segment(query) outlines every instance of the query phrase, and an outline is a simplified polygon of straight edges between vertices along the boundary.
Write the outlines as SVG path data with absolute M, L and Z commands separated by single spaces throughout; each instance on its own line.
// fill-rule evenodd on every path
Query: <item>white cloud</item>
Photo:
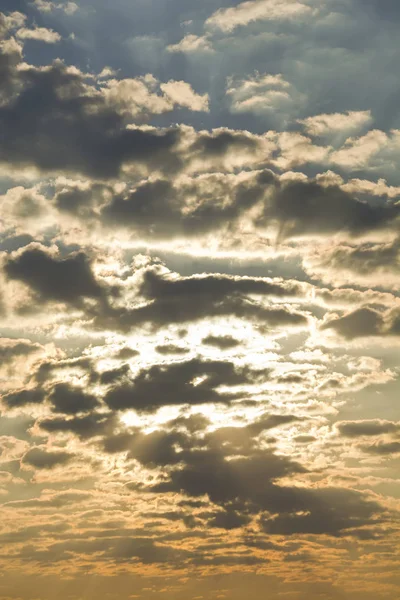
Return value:
M 387 134 L 379 130 L 372 130 L 362 137 L 356 138 L 348 138 L 341 149 L 332 153 L 330 159 L 332 163 L 345 168 L 356 168 L 366 166 L 371 158 L 383 149 L 388 144 L 389 140 Z
M 206 36 L 198 36 L 191 34 L 187 34 L 179 43 L 167 46 L 167 52 L 198 53 L 209 53 L 214 51 L 211 44 L 209 40 Z
M 297 122 L 303 125 L 308 134 L 315 136 L 320 136 L 334 133 L 358 130 L 364 127 L 371 124 L 372 120 L 371 111 L 348 111 L 345 113 L 340 113 L 324 114 L 318 115 L 301 120 Z
M 175 106 L 188 108 L 194 111 L 208 111 L 208 95 L 198 95 L 187 82 L 172 80 L 166 83 L 159 84 L 158 80 L 148 73 L 147 75 L 141 78 L 120 80 L 112 79 L 105 82 L 102 92 L 108 103 L 118 110 L 121 114 L 135 116 L 146 114 L 161 114 L 172 110 Z
M 43 27 L 37 27 L 33 29 L 23 28 L 19 29 L 16 34 L 19 39 L 26 40 L 32 40 L 41 41 L 45 43 L 55 43 L 61 40 L 60 34 L 50 29 Z
M 215 12 L 206 20 L 205 25 L 209 27 L 219 29 L 225 32 L 231 32 L 236 28 L 243 25 L 247 25 L 252 22 L 260 20 L 265 21 L 270 21 L 290 19 L 294 19 L 305 15 L 310 16 L 313 10 L 305 4 L 297 0 L 252 0 L 239 4 L 238 6 L 225 9 L 220 9 Z
M 187 82 L 181 81 L 171 81 L 160 85 L 160 89 L 164 92 L 165 96 L 171 100 L 176 105 L 188 108 L 193 111 L 203 111 L 207 112 L 209 109 L 209 98 L 208 94 L 201 95 L 197 94 Z
M 69 1 L 65 3 L 55 3 L 50 1 L 42 0 L 35 0 L 34 3 L 35 7 L 41 12 L 48 13 L 54 10 L 62 10 L 68 15 L 72 15 L 78 10 L 78 6 L 75 2 Z
M 235 80 L 229 77 L 226 93 L 231 100 L 230 111 L 234 113 L 252 112 L 256 114 L 261 114 L 273 110 L 283 111 L 286 106 L 292 102 L 291 96 L 289 92 L 291 86 L 280 74 L 276 75 L 271 75 L 267 74 L 263 75 L 257 73 L 252 77 L 248 79 Z

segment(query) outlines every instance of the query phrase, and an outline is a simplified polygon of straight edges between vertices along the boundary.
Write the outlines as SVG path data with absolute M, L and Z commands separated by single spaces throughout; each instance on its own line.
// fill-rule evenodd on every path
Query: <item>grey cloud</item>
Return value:
M 73 454 L 63 451 L 48 451 L 38 447 L 36 447 L 29 450 L 22 458 L 22 462 L 38 469 L 50 469 L 56 466 L 65 464 L 73 458 Z
M 383 509 L 377 502 L 370 500 L 357 491 L 338 488 L 325 488 L 313 490 L 303 490 L 292 488 L 291 492 L 296 496 L 299 506 L 303 505 L 303 509 L 289 511 L 274 517 L 263 520 L 263 527 L 266 532 L 277 535 L 312 534 L 345 535 L 353 535 L 352 530 L 377 522 L 381 522 Z
M 389 455 L 400 454 L 400 442 L 396 441 L 391 442 L 379 442 L 375 444 L 368 446 L 360 446 L 364 451 L 369 453 L 384 456 Z
M 153 365 L 147 369 L 142 369 L 133 380 L 129 380 L 109 390 L 104 397 L 105 403 L 112 409 L 121 410 L 133 408 L 139 411 L 152 412 L 161 406 L 187 404 L 193 405 L 212 402 L 225 403 L 238 396 L 234 394 L 218 392 L 217 388 L 222 385 L 233 386 L 251 382 L 255 374 L 250 369 L 242 368 L 236 368 L 231 362 L 213 361 L 204 361 L 195 359 L 186 362 L 164 365 Z M 258 378 L 262 374 L 258 372 Z
M 341 435 L 351 438 L 355 438 L 365 436 L 376 436 L 386 434 L 395 433 L 400 430 L 400 424 L 394 422 L 379 420 L 344 421 L 337 424 L 336 426 Z
M 210 335 L 202 339 L 202 343 L 206 345 L 217 347 L 221 350 L 233 348 L 238 346 L 242 343 L 231 336 L 216 336 Z
M 102 385 L 108 385 L 117 381 L 123 378 L 129 374 L 130 370 L 129 364 L 124 364 L 120 366 L 120 367 L 102 372 L 99 377 L 99 380 Z
M 159 354 L 166 355 L 172 354 L 181 355 L 187 354 L 190 350 L 186 348 L 172 344 L 164 344 L 162 345 L 156 345 L 155 349 Z
M 54 418 L 43 418 L 38 421 L 39 426 L 45 431 L 51 433 L 72 433 L 82 439 L 87 439 L 111 432 L 116 424 L 116 419 L 113 415 L 105 414 L 91 414 L 83 416 L 75 416 L 71 418 L 60 417 Z
M 40 345 L 31 343 L 29 340 L 18 340 L 6 339 L 4 338 L 0 340 L 0 361 L 3 365 L 6 364 L 12 363 L 15 358 L 22 356 L 28 356 L 36 352 L 41 349 Z
M 305 326 L 308 318 L 299 312 L 284 307 L 264 306 L 250 296 L 268 296 L 291 297 L 303 294 L 301 286 L 294 282 L 283 282 L 258 278 L 242 277 L 234 277 L 226 275 L 207 275 L 173 278 L 164 276 L 150 269 L 145 271 L 138 291 L 148 303 L 133 309 L 122 308 L 111 306 L 94 308 L 89 314 L 93 316 L 95 327 L 127 331 L 141 324 L 149 323 L 153 328 L 163 327 L 171 323 L 183 323 L 218 316 L 232 315 L 237 317 L 258 320 L 271 327 L 292 326 Z
M 146 466 L 160 466 L 173 465 L 178 463 L 183 459 L 177 449 L 177 445 L 187 447 L 188 443 L 187 437 L 180 433 L 174 432 L 155 431 L 149 434 L 145 434 L 138 432 L 134 434 L 123 433 L 107 437 L 103 442 L 103 448 L 105 452 L 112 453 L 123 452 L 128 451 L 128 458 L 134 459 Z
M 39 296 L 44 301 L 59 301 L 74 304 L 84 297 L 101 298 L 104 293 L 104 289 L 96 280 L 92 272 L 87 256 L 82 252 L 63 258 L 53 255 L 38 244 L 33 243 L 5 258 L 4 271 L 8 279 L 20 281 L 30 286 Z
M 398 309 L 390 309 L 383 313 L 368 307 L 362 307 L 341 317 L 332 319 L 322 326 L 322 330 L 332 329 L 347 339 L 372 336 L 396 336 L 400 335 L 400 315 Z
M 307 182 L 297 181 L 285 182 L 276 186 L 273 192 L 265 203 L 264 215 L 258 219 L 257 225 L 267 225 L 270 220 L 276 220 L 279 225 L 281 238 L 287 238 L 300 236 L 325 234 L 342 231 L 347 232 L 351 235 L 359 235 L 364 232 L 377 229 L 383 229 L 394 225 L 400 214 L 400 208 L 392 204 L 386 204 L 374 205 L 358 200 L 335 185 L 324 187 L 311 180 Z M 259 175 L 260 185 L 265 176 Z
M 131 358 L 139 356 L 140 353 L 135 349 L 129 347 L 125 347 L 118 351 L 116 357 L 122 360 L 127 360 Z
M 44 390 L 38 389 L 22 389 L 17 391 L 8 393 L 2 396 L 2 402 L 10 408 L 15 408 L 31 404 L 39 404 L 43 402 L 45 397 L 45 393 Z
M 90 411 L 99 406 L 99 402 L 95 396 L 86 392 L 81 388 L 65 383 L 58 383 L 53 387 L 49 396 L 49 399 L 55 412 L 67 414 L 73 414 Z
M 85 77 L 78 70 L 70 69 L 58 60 L 44 70 L 33 66 L 18 71 L 17 66 L 21 59 L 21 53 L 16 49 L 10 52 L 0 54 L 1 66 L 4 76 L 7 103 L 0 107 L 0 122 L 3 132 L 0 147 L 0 160 L 20 166 L 33 165 L 45 171 L 63 170 L 82 173 L 96 177 L 117 177 L 124 163 L 129 161 L 166 168 L 176 167 L 179 163 L 173 153 L 173 148 L 180 135 L 177 128 L 163 131 L 135 128 L 127 130 L 125 121 L 112 106 L 108 106 L 103 97 L 95 92 L 89 93 Z

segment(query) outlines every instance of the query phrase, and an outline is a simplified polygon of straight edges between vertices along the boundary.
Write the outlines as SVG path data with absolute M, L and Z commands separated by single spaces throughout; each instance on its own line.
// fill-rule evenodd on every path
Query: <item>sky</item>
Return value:
M 400 6 L 397 0 L 147 0 L 2 0 L 0 18 L 0 589 L 0 600 L 394 600 L 400 598 L 400 366 L 400 113 L 399 44 Z

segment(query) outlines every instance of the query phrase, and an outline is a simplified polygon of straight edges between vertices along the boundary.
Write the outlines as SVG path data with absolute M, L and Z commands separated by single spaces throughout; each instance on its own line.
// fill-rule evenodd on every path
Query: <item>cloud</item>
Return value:
M 105 95 L 88 83 L 87 76 L 74 67 L 67 67 L 59 60 L 44 68 L 27 66 L 22 69 L 17 68 L 21 58 L 21 51 L 15 42 L 9 40 L 3 50 L 2 70 L 5 83 L 6 101 L 0 108 L 0 121 L 3 131 L 0 147 L 0 161 L 11 163 L 16 167 L 35 166 L 38 170 L 51 171 L 65 170 L 101 177 L 117 176 L 123 164 L 129 161 L 135 161 L 139 164 L 155 165 L 160 151 L 164 158 L 157 164 L 165 166 L 166 151 L 170 151 L 168 163 L 175 162 L 171 151 L 179 136 L 176 127 L 162 131 L 151 129 L 127 128 L 118 105 L 110 106 Z M 39 130 L 41 143 L 36 143 Z M 30 108 L 28 112 L 24 110 L 28 103 Z
M 41 41 L 48 44 L 58 43 L 61 39 L 60 34 L 52 30 L 48 29 L 44 27 L 35 27 L 34 29 L 22 28 L 18 30 L 16 34 L 18 38 L 24 40 L 28 40 Z
M 375 420 L 362 420 L 358 421 L 346 421 L 337 423 L 337 427 L 340 434 L 346 437 L 353 438 L 368 436 L 375 436 L 394 433 L 400 430 L 400 424 L 391 421 Z
M 287 113 L 291 111 L 294 103 L 300 104 L 303 100 L 299 95 L 283 77 L 281 74 L 275 75 L 256 73 L 254 76 L 247 79 L 240 79 L 228 78 L 226 91 L 230 104 L 229 110 L 233 113 L 244 113 L 248 112 L 257 115 L 263 115 L 270 112 L 276 116 L 277 113 Z
M 157 345 L 155 348 L 156 352 L 163 355 L 173 354 L 180 355 L 187 354 L 189 351 L 189 349 L 179 346 L 172 344 L 160 344 L 162 345 Z
M 210 40 L 205 36 L 199 36 L 192 34 L 188 34 L 179 42 L 175 44 L 167 45 L 167 51 L 173 53 L 181 52 L 190 54 L 191 53 L 204 53 L 206 54 L 214 52 Z
M 99 403 L 95 396 L 84 391 L 80 388 L 72 386 L 66 383 L 58 383 L 53 388 L 48 398 L 53 406 L 53 411 L 55 412 L 67 414 L 74 414 L 82 412 L 88 412 L 99 406 Z
M 74 434 L 83 440 L 103 434 L 113 429 L 116 423 L 115 416 L 108 414 L 99 414 L 91 414 L 83 416 L 76 416 L 69 418 L 62 417 L 50 418 L 44 418 L 39 420 L 38 424 L 42 430 L 51 433 L 70 433 Z
M 365 445 L 361 447 L 364 451 L 368 453 L 383 456 L 394 455 L 400 453 L 400 442 L 396 441 L 390 442 L 378 442 L 375 444 L 368 446 Z
M 37 344 L 33 344 L 30 340 L 26 340 L 22 339 L 19 340 L 2 338 L 0 341 L 0 361 L 3 365 L 12 363 L 15 358 L 22 357 L 27 357 L 32 354 L 42 350 L 41 346 Z
M 270 327 L 290 326 L 301 327 L 307 325 L 307 318 L 299 312 L 284 307 L 265 306 L 250 296 L 293 297 L 302 292 L 296 284 L 283 285 L 279 282 L 260 279 L 232 277 L 220 275 L 198 276 L 177 278 L 165 276 L 155 270 L 150 269 L 145 271 L 138 291 L 147 303 L 132 309 L 114 307 L 110 306 L 105 309 L 101 307 L 95 318 L 95 324 L 113 328 L 130 329 L 140 324 L 149 323 L 154 329 L 173 323 L 185 323 L 213 317 L 231 315 L 240 318 L 254 319 Z
M 62 3 L 56 3 L 49 0 L 34 0 L 34 4 L 36 9 L 43 13 L 50 13 L 55 10 L 60 10 L 64 11 L 68 15 L 72 15 L 79 9 L 78 5 L 74 2 L 70 1 Z
M 105 394 L 104 401 L 111 409 L 118 410 L 134 409 L 138 411 L 151 412 L 162 406 L 166 406 L 188 404 L 192 405 L 208 403 L 228 403 L 238 395 L 233 392 L 218 392 L 218 386 L 233 387 L 250 383 L 252 377 L 261 378 L 262 374 L 243 368 L 236 368 L 233 363 L 220 361 L 206 361 L 193 359 L 189 361 L 164 365 L 153 365 L 148 369 L 142 369 L 132 380 L 128 379 L 123 383 L 112 388 Z
M 124 116 L 129 117 L 137 117 L 138 115 L 161 114 L 172 110 L 176 107 L 184 107 L 194 111 L 208 111 L 208 94 L 198 95 L 186 81 L 170 81 L 166 83 L 159 83 L 152 75 L 148 75 L 134 79 L 109 79 L 103 84 L 102 93 L 108 106 Z
M 241 343 L 240 341 L 228 335 L 226 336 L 218 336 L 208 335 L 207 337 L 203 338 L 202 343 L 206 345 L 213 346 L 220 349 L 220 350 L 229 349 L 239 346 Z
M 351 235 L 359 235 L 367 231 L 388 228 L 395 225 L 398 214 L 398 207 L 390 204 L 373 205 L 366 202 L 362 202 L 351 196 L 335 185 L 324 187 L 313 181 L 289 181 L 279 185 L 266 201 L 264 213 L 258 220 L 257 225 L 267 224 L 269 219 L 276 219 L 281 231 L 280 235 L 284 238 L 316 234 L 326 234 L 330 232 L 347 232 Z M 261 184 L 263 177 L 262 173 L 259 178 Z
M 400 333 L 400 318 L 398 309 L 389 310 L 383 313 L 368 307 L 363 307 L 338 318 L 334 318 L 326 323 L 322 327 L 323 330 L 332 329 L 340 335 L 348 339 L 353 339 L 361 337 L 378 336 L 398 336 Z
M 335 113 L 318 115 L 297 121 L 303 125 L 307 133 L 313 136 L 319 136 L 330 135 L 345 132 L 349 132 L 353 130 L 357 131 L 371 124 L 372 120 L 372 116 L 370 111 L 349 111 L 346 113 Z
M 209 110 L 209 98 L 208 94 L 199 95 L 195 93 L 190 85 L 184 81 L 168 81 L 170 82 L 160 84 L 161 89 L 167 97 L 171 99 L 171 101 L 183 107 L 185 107 L 193 111 L 208 112 Z
M 4 265 L 4 272 L 9 279 L 20 281 L 31 287 L 33 291 L 37 293 L 42 301 L 56 301 L 74 304 L 82 298 L 101 298 L 104 292 L 103 288 L 96 280 L 91 270 L 90 263 L 86 255 L 82 252 L 65 258 L 59 257 L 53 249 L 48 249 L 35 242 L 6 257 Z
M 312 14 L 312 10 L 308 5 L 297 0 L 262 0 L 258 1 L 250 1 L 239 4 L 237 6 L 225 9 L 219 9 L 208 18 L 205 23 L 206 27 L 219 29 L 225 32 L 230 32 L 240 26 L 245 26 L 254 21 L 270 21 L 290 19 L 296 19 L 303 16 L 308 17 Z
M 40 469 L 50 469 L 56 466 L 65 464 L 73 458 L 73 454 L 63 451 L 48 451 L 38 447 L 33 447 L 22 457 L 22 463 Z
M 31 404 L 39 404 L 44 401 L 45 393 L 42 389 L 23 389 L 17 391 L 6 394 L 2 397 L 2 401 L 7 407 L 12 408 L 19 407 Z

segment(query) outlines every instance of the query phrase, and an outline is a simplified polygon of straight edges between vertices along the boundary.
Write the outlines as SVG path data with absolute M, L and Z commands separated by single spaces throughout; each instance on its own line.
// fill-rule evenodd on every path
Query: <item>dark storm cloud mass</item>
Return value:
M 189 361 L 167 365 L 154 365 L 147 369 L 141 370 L 135 378 L 109 390 L 104 397 L 104 401 L 110 408 L 119 410 L 130 409 L 135 409 L 139 411 L 151 412 L 162 406 L 186 404 L 221 403 L 229 402 L 239 396 L 236 392 L 228 393 L 219 392 L 217 388 L 222 385 L 231 387 L 251 383 L 257 380 L 261 380 L 269 374 L 264 371 L 253 371 L 247 368 L 235 368 L 234 363 L 218 361 L 205 361 L 193 359 Z
M 392 201 L 373 203 L 359 199 L 335 184 L 323 185 L 316 180 L 300 181 L 281 180 L 269 170 L 264 170 L 242 181 L 233 182 L 219 173 L 206 179 L 194 178 L 184 183 L 164 178 L 144 181 L 133 189 L 116 194 L 105 187 L 97 186 L 97 200 L 106 191 L 113 196 L 109 201 L 103 199 L 99 219 L 107 229 L 117 227 L 150 239 L 154 238 L 165 239 L 185 237 L 190 238 L 214 231 L 238 227 L 242 217 L 249 217 L 254 208 L 259 206 L 258 217 L 251 216 L 254 226 L 258 229 L 272 226 L 278 230 L 280 239 L 322 236 L 336 232 L 345 233 L 352 237 L 380 230 L 397 230 L 400 206 Z M 91 190 L 79 191 L 72 189 L 56 195 L 56 203 L 59 207 L 61 198 L 63 210 L 67 209 L 82 215 L 98 219 L 89 206 L 96 194 L 96 186 Z M 381 264 L 387 264 L 395 251 L 381 247 Z M 379 267 L 379 256 L 368 257 L 368 247 L 364 256 L 360 255 L 360 268 L 368 261 L 375 261 Z M 190 149 L 185 161 L 196 159 Z M 205 152 L 199 157 L 199 161 L 207 159 L 210 155 Z M 195 198 L 195 202 L 189 202 L 187 198 Z
M 13 362 L 14 358 L 26 356 L 27 357 L 32 354 L 40 350 L 40 346 L 32 343 L 28 340 L 22 340 L 2 339 L 0 342 L 0 363 L 4 365 Z
M 62 451 L 58 452 L 49 452 L 44 449 L 40 448 L 33 448 L 24 455 L 22 461 L 23 463 L 36 468 L 41 469 L 50 469 L 58 465 L 62 465 L 64 464 L 73 458 L 73 455 L 67 452 Z
M 97 407 L 99 403 L 95 396 L 84 392 L 81 388 L 75 387 L 65 383 L 59 383 L 54 386 L 50 394 L 49 399 L 53 406 L 53 411 L 66 414 L 74 414 L 82 412 L 87 412 Z
M 287 283 L 260 278 L 236 277 L 221 275 L 207 275 L 173 278 L 164 276 L 156 270 L 150 269 L 144 271 L 142 281 L 139 286 L 139 293 L 147 303 L 131 309 L 103 304 L 93 309 L 95 327 L 127 331 L 147 322 L 155 329 L 174 323 L 186 323 L 203 319 L 230 315 L 240 318 L 255 320 L 272 328 L 278 328 L 283 326 L 304 327 L 307 323 L 307 317 L 300 312 L 284 307 L 266 306 L 252 296 L 291 297 L 302 294 L 302 288 L 295 282 Z
M 368 446 L 365 445 L 360 447 L 367 453 L 385 456 L 395 455 L 400 453 L 400 442 L 396 441 L 391 442 L 379 442 L 375 444 Z
M 259 224 L 266 224 L 269 219 L 277 219 L 280 226 L 282 238 L 288 237 L 305 236 L 309 234 L 327 234 L 342 231 L 348 232 L 352 235 L 359 235 L 366 231 L 388 227 L 394 224 L 399 215 L 399 207 L 392 205 L 381 205 L 373 206 L 365 202 L 361 202 L 336 186 L 323 187 L 315 182 L 292 182 L 281 185 L 272 197 L 270 204 L 266 203 L 264 216 L 259 220 Z
M 364 420 L 362 421 L 350 421 L 338 423 L 337 427 L 340 433 L 345 437 L 354 438 L 366 436 L 376 436 L 378 435 L 395 433 L 400 430 L 400 424 L 394 422 L 378 420 Z
M 160 166 L 159 156 L 162 166 L 177 164 L 171 152 L 178 138 L 178 130 L 173 129 L 162 132 L 153 130 L 127 129 L 123 119 L 115 109 L 108 107 L 104 99 L 94 92 L 90 95 L 84 76 L 79 71 L 69 68 L 59 61 L 44 69 L 32 67 L 17 71 L 17 66 L 21 58 L 19 46 L 12 46 L 1 53 L 4 86 L 7 93 L 6 101 L 0 108 L 0 120 L 2 131 L 0 150 L 0 160 L 20 166 L 33 165 L 45 171 L 65 170 L 102 178 L 118 176 L 121 166 L 129 160 Z
M 378 503 L 365 497 L 359 492 L 337 488 L 323 488 L 314 490 L 301 487 L 282 486 L 278 484 L 279 479 L 285 476 L 303 472 L 303 467 L 287 458 L 277 456 L 269 452 L 259 452 L 244 458 L 236 458 L 229 461 L 213 451 L 191 452 L 187 459 L 187 463 L 183 468 L 172 471 L 170 482 L 161 483 L 152 488 L 152 492 L 182 492 L 189 496 L 199 497 L 206 495 L 214 503 L 227 509 L 228 513 L 225 524 L 220 518 L 219 525 L 224 524 L 231 528 L 229 516 L 232 507 L 243 516 L 262 513 L 262 528 L 272 535 L 323 534 L 338 536 L 351 534 L 351 530 L 376 522 L 381 522 L 383 510 Z
M 399 309 L 388 310 L 382 313 L 372 308 L 365 307 L 328 322 L 321 328 L 326 329 L 332 329 L 342 336 L 348 339 L 353 339 L 361 337 L 378 336 L 400 336 L 400 316 Z
M 231 336 L 217 336 L 209 335 L 202 340 L 203 344 L 216 347 L 221 350 L 230 349 L 239 346 L 241 342 Z
M 91 270 L 89 261 L 84 253 L 79 253 L 63 259 L 53 255 L 44 248 L 36 244 L 31 244 L 5 259 L 4 272 L 9 279 L 20 281 L 30 286 L 39 296 L 40 300 L 45 302 L 50 300 L 71 303 L 77 302 L 82 297 L 100 298 L 104 291 L 96 281 Z
M 86 439 L 104 434 L 106 432 L 112 430 L 115 425 L 116 419 L 113 415 L 107 414 L 91 414 L 83 416 L 75 416 L 71 418 L 60 417 L 40 419 L 39 424 L 42 429 L 50 433 L 72 433 L 81 438 Z
M 31 404 L 39 404 L 43 402 L 45 397 L 45 393 L 44 390 L 38 389 L 24 389 L 6 394 L 2 398 L 2 402 L 10 408 L 19 407 Z

